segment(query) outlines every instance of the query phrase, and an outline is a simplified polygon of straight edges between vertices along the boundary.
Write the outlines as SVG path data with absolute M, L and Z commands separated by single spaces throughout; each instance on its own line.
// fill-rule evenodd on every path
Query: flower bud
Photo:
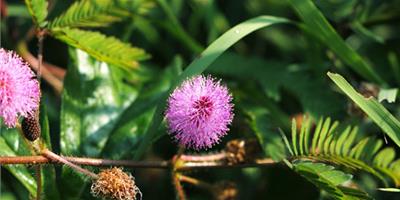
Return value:
M 26 138 L 31 141 L 34 141 L 40 137 L 41 133 L 41 129 L 40 124 L 37 113 L 39 111 L 36 111 L 32 116 L 28 116 L 24 118 L 21 125 L 22 131 L 25 137 Z

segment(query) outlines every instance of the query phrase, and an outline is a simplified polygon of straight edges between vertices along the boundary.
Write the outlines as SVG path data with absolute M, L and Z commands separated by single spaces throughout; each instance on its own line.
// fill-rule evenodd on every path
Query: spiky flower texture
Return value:
M 227 134 L 229 124 L 232 122 L 233 116 L 233 109 L 232 98 L 226 86 L 220 84 L 221 83 L 210 76 L 196 76 L 183 82 L 181 86 L 175 89 L 169 98 L 166 113 L 166 117 L 170 133 L 179 143 L 187 148 L 192 148 L 197 150 L 211 147 L 215 144 L 219 142 L 221 137 Z
M 38 108 L 40 97 L 40 93 L 39 84 L 35 77 L 35 75 L 26 62 L 23 61 L 19 56 L 12 52 L 1 48 L 0 51 L 0 117 L 3 118 L 5 124 L 10 128 L 15 126 L 19 116 L 27 117 L 33 115 Z

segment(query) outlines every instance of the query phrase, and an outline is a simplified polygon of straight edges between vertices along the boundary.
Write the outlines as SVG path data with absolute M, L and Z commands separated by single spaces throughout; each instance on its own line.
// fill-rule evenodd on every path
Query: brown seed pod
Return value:
M 39 121 L 39 115 L 36 113 L 38 112 L 37 110 L 34 114 L 23 119 L 21 126 L 23 134 L 24 134 L 25 138 L 26 138 L 31 141 L 34 141 L 40 137 L 41 133 L 41 129 Z
M 115 167 L 110 169 L 106 169 L 102 171 L 98 174 L 99 178 L 94 181 L 91 187 L 91 192 L 93 196 L 103 198 L 117 200 L 136 200 L 136 195 L 139 195 L 140 199 L 142 198 L 142 194 L 139 189 L 135 184 L 134 177 L 131 175 L 126 173 L 120 168 Z
M 224 182 L 226 181 L 218 183 L 215 186 L 214 195 L 216 200 L 234 200 L 238 199 L 238 189 L 235 183 L 231 182 Z
M 261 151 L 261 149 L 257 141 L 258 140 L 251 139 L 249 140 L 237 139 L 228 142 L 225 147 L 225 151 L 227 155 L 227 161 L 228 165 L 231 165 L 241 163 L 253 162 L 259 155 Z

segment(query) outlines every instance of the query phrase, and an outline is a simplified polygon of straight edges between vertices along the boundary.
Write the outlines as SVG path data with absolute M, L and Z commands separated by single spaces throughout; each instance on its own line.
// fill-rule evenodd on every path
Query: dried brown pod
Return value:
M 38 115 L 38 111 L 35 112 L 35 113 L 28 117 L 24 118 L 21 125 L 22 131 L 25 137 L 26 138 L 31 141 L 34 141 L 40 137 L 41 133 L 41 129 Z
M 126 173 L 120 168 L 114 167 L 114 168 L 102 170 L 98 175 L 100 177 L 94 181 L 91 187 L 91 192 L 93 196 L 103 198 L 117 200 L 136 200 L 136 196 L 138 195 L 140 200 L 142 198 L 142 194 L 138 187 L 135 184 L 134 177 L 130 174 Z
M 234 164 L 252 162 L 260 155 L 261 149 L 257 141 L 258 140 L 252 139 L 248 140 L 240 139 L 235 139 L 237 140 L 232 140 L 227 143 L 225 147 L 226 157 L 228 165 L 232 165 Z
M 226 181 L 215 184 L 215 186 L 214 195 L 216 200 L 234 200 L 238 199 L 238 189 L 235 183 L 231 182 L 227 182 Z

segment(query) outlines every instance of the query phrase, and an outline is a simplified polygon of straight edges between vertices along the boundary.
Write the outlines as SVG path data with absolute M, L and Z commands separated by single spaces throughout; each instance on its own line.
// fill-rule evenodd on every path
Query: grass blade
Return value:
M 314 4 L 312 1 L 308 0 L 288 0 L 292 6 L 297 12 L 304 22 L 306 26 L 306 28 L 323 42 L 334 52 L 348 65 L 355 71 L 361 75 L 368 80 L 375 81 L 379 83 L 384 83 L 384 81 L 377 75 L 369 64 L 363 60 L 361 56 L 348 45 L 344 41 L 338 34 L 323 15 Z
M 357 92 L 341 75 L 328 72 L 328 75 L 340 89 L 362 109 L 381 129 L 400 147 L 400 122 L 382 105 L 374 98 L 370 97 L 371 98 L 366 98 Z

